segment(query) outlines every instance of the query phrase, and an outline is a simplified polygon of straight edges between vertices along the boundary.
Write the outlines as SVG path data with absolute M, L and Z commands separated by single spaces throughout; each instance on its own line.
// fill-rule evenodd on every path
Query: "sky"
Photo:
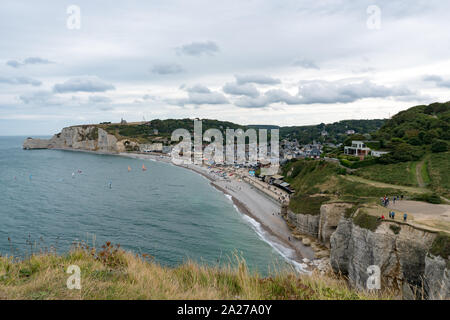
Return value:
M 0 6 L 0 135 L 48 135 L 56 133 L 64 126 L 109 121 L 113 122 L 176 118 L 204 118 L 231 121 L 242 124 L 303 125 L 333 122 L 346 119 L 363 119 L 386 118 L 415 105 L 450 101 L 450 2 L 445 0 L 372 1 L 312 0 L 233 0 L 221 1 L 213 0 L 89 1 L 81 0 L 63 1 L 2 0 Z

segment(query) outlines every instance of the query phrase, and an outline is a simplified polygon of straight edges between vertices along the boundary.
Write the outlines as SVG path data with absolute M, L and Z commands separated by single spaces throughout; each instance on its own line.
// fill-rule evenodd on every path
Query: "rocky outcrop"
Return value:
M 104 130 L 95 126 L 77 126 L 65 128 L 60 133 L 55 135 L 50 139 L 46 140 L 42 139 L 35 139 L 29 138 L 24 141 L 23 148 L 26 149 L 71 149 L 91 151 L 96 151 L 108 153 L 118 153 L 128 151 L 139 151 L 139 144 L 133 141 L 125 139 L 120 141 L 113 135 L 109 134 Z
M 318 236 L 319 224 L 320 215 L 298 214 L 288 211 L 287 214 L 287 218 L 288 222 L 294 226 L 296 231 L 300 233 L 316 237 Z
M 335 202 L 321 205 L 320 215 L 297 214 L 287 211 L 285 216 L 290 225 L 299 233 L 314 237 L 323 245 L 330 248 L 330 263 L 333 270 L 347 275 L 350 283 L 360 289 L 367 289 L 368 271 L 369 266 L 379 266 L 381 286 L 396 289 L 407 299 L 421 298 L 438 299 L 450 299 L 449 261 L 439 257 L 433 257 L 428 254 L 437 234 L 406 224 L 388 221 L 383 221 L 375 231 L 359 227 L 346 214 L 347 210 L 354 206 L 349 203 L 341 203 Z
M 330 248 L 330 237 L 335 231 L 341 219 L 344 215 L 347 209 L 348 209 L 354 206 L 349 203 L 329 203 L 327 204 L 323 204 L 320 209 L 320 213 L 318 229 L 318 237 L 319 241 L 327 247 Z
M 341 218 L 337 228 L 330 238 L 331 251 L 330 262 L 334 271 L 343 273 L 348 276 L 350 283 L 361 289 L 366 289 L 366 283 L 369 276 L 368 266 L 379 266 L 381 273 L 381 285 L 397 289 L 410 299 L 413 292 L 416 297 L 420 297 L 425 286 L 424 279 L 429 276 L 429 292 L 435 294 L 436 288 L 436 283 L 443 279 L 447 281 L 448 270 L 442 267 L 442 263 L 429 261 L 427 266 L 426 258 L 436 234 L 415 228 L 405 224 L 400 226 L 398 234 L 394 233 L 388 225 L 397 223 L 391 222 L 384 222 L 373 232 L 355 225 L 351 219 Z
M 427 255 L 425 258 L 425 265 L 424 280 L 425 284 L 424 288 L 428 298 L 431 299 L 450 299 L 450 280 L 449 261 L 442 258 L 443 257 L 437 256 Z
M 329 248 L 330 246 L 330 240 L 331 234 L 335 231 L 342 216 L 344 216 L 346 209 L 351 208 L 353 204 L 345 203 L 330 203 L 326 204 L 323 204 L 320 209 L 320 214 L 316 215 L 304 214 L 296 214 L 290 211 L 287 212 L 287 219 L 297 232 L 315 237 L 324 245 Z

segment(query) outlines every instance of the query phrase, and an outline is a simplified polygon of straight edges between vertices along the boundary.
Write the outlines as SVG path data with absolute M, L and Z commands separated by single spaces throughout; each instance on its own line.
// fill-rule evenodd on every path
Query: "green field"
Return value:
M 362 168 L 357 170 L 355 174 L 364 178 L 391 184 L 409 186 L 418 186 L 416 175 L 416 162 L 400 162 L 402 163 L 389 164 L 385 165 L 379 164 L 368 167 Z
M 430 182 L 430 188 L 447 198 L 450 198 L 450 152 L 434 154 L 428 159 L 428 171 Z
M 390 184 L 386 185 L 382 183 L 376 184 L 353 175 L 344 175 L 338 164 L 324 161 L 318 161 L 299 160 L 292 161 L 283 167 L 283 174 L 285 178 L 296 191 L 289 204 L 290 210 L 295 213 L 310 214 L 312 215 L 319 214 L 320 206 L 327 201 L 342 201 L 362 203 L 378 203 L 379 199 L 385 195 L 395 195 L 416 196 L 424 191 L 418 188 L 404 187 Z M 405 173 L 409 164 L 403 164 Z M 387 165 L 379 165 L 383 168 Z M 391 183 L 392 180 L 386 180 Z M 396 171 L 392 169 L 393 173 Z

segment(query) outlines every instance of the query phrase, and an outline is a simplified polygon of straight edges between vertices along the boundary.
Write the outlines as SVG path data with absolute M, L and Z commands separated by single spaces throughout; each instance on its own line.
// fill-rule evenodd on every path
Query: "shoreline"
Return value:
M 237 211 L 247 219 L 244 219 L 263 241 L 267 243 L 290 264 L 299 272 L 304 273 L 309 273 L 316 266 L 311 263 L 314 259 L 314 252 L 311 248 L 306 246 L 299 240 L 295 238 L 285 221 L 279 213 L 282 207 L 273 199 L 256 189 L 248 183 L 242 180 L 238 181 L 234 179 L 224 179 L 214 174 L 211 174 L 206 167 L 192 164 L 177 165 L 172 162 L 170 157 L 152 153 L 113 153 L 67 148 L 50 148 L 53 150 L 83 152 L 101 155 L 121 156 L 135 159 L 155 161 L 170 164 L 179 167 L 187 169 L 202 176 L 208 180 L 210 185 L 230 199 Z

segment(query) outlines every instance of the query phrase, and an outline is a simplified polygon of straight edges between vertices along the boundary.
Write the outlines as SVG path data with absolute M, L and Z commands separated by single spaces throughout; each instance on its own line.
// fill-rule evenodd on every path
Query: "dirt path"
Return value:
M 425 159 L 422 159 L 416 166 L 416 178 L 418 185 L 420 188 L 424 188 L 425 186 L 425 184 L 423 180 L 422 173 L 422 168 L 425 162 Z
M 436 231 L 443 231 L 450 232 L 450 205 L 442 204 L 432 204 L 423 202 L 415 201 L 404 200 L 402 201 L 398 201 L 394 204 L 391 202 L 388 207 L 388 209 L 396 211 L 397 213 L 401 213 L 398 217 L 402 217 L 402 213 L 406 213 L 411 217 L 412 215 L 413 219 L 411 224 L 415 224 L 424 226 L 429 229 Z
M 377 187 L 384 188 L 388 188 L 397 189 L 414 193 L 423 193 L 430 192 L 425 188 L 421 187 L 417 187 L 403 186 L 385 183 L 371 180 L 367 179 L 357 176 L 341 176 L 344 178 L 351 181 L 355 182 L 359 182 Z

